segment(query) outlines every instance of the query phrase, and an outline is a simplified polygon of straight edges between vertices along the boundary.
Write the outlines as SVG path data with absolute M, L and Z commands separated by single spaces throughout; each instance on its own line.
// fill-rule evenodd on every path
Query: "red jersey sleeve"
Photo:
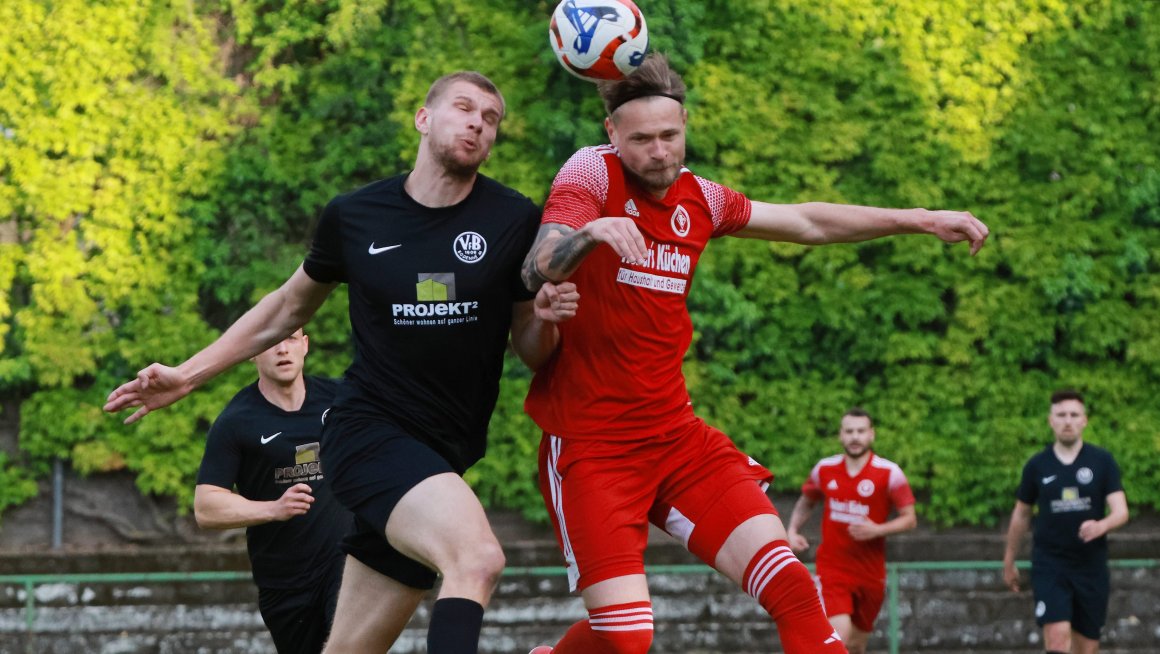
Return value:
M 543 211 L 542 223 L 558 223 L 577 229 L 602 216 L 603 208 L 607 198 L 609 179 L 607 165 L 599 148 L 588 147 L 577 151 L 562 167 L 555 178 Z
M 915 504 L 916 501 L 911 488 L 905 475 L 898 466 L 894 466 L 891 470 L 888 484 L 891 501 L 896 509 Z
M 814 502 L 824 498 L 824 493 L 822 492 L 820 478 L 820 463 L 815 465 L 806 481 L 803 483 L 801 493 Z
M 695 177 L 710 207 L 713 225 L 713 237 L 725 236 L 744 228 L 750 220 L 752 207 L 750 200 L 743 194 L 716 182 L 697 176 Z

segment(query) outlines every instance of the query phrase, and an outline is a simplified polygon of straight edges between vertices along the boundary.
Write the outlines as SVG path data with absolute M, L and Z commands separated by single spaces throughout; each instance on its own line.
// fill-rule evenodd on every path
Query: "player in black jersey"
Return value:
M 347 560 L 327 652 L 386 652 L 440 573 L 443 579 L 428 627 L 428 651 L 438 654 L 476 653 L 483 612 L 505 562 L 479 501 L 459 475 L 484 454 L 488 421 L 495 404 L 509 330 L 514 351 L 533 370 L 546 361 L 558 344 L 557 322 L 574 316 L 579 296 L 570 282 L 546 287 L 533 295 L 523 287 L 519 269 L 538 228 L 539 211 L 530 200 L 477 172 L 493 145 L 504 110 L 503 97 L 487 77 L 470 72 L 447 75 L 434 83 L 414 119 L 420 142 L 414 170 L 333 199 L 324 210 L 310 255 L 288 281 L 245 314 L 215 342 L 176 368 L 153 364 L 110 394 L 105 411 L 137 407 L 126 423 L 176 401 L 222 370 L 262 351 L 304 325 L 338 283 L 348 283 L 355 354 L 323 430 L 322 450 L 333 495 L 356 515 L 357 529 L 343 541 Z
M 1031 522 L 1032 506 L 1038 507 L 1033 538 L 1031 573 L 1037 623 L 1042 627 L 1047 654 L 1093 654 L 1098 652 L 1100 633 L 1106 619 L 1109 592 L 1107 533 L 1125 524 L 1130 516 L 1117 462 L 1107 450 L 1082 442 L 1087 420 L 1083 397 L 1076 391 L 1058 391 L 1052 395 L 1049 421 L 1056 440 L 1034 456 L 1024 466 L 1007 535 L 1003 574 L 1005 583 L 1018 593 L 1021 581 L 1014 560 Z
M 338 545 L 350 525 L 351 515 L 336 502 L 325 480 L 319 453 L 323 418 L 335 398 L 337 381 L 302 375 L 309 344 L 308 336 L 300 329 L 254 358 L 259 380 L 238 392 L 211 427 L 196 484 L 194 510 L 199 526 L 210 529 L 245 528 L 254 581 L 259 589 L 259 609 L 280 654 L 317 654 L 321 651 L 333 619 L 344 557 Z

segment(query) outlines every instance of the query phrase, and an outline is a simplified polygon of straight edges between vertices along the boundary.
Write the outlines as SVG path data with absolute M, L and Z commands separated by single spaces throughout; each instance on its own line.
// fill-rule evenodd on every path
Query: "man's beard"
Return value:
M 475 175 L 486 158 L 486 154 L 481 155 L 477 161 L 465 161 L 461 158 L 456 156 L 455 145 L 445 146 L 441 145 L 434 148 L 433 152 L 435 159 L 449 176 L 460 179 L 469 179 Z
M 847 455 L 852 458 L 859 458 L 867 452 L 869 448 L 866 446 L 846 446 L 844 449 Z
M 625 166 L 624 168 L 626 175 L 632 179 L 636 184 L 651 192 L 660 192 L 665 191 L 678 179 L 681 169 L 681 165 L 677 164 L 670 168 L 648 171 L 643 175 Z

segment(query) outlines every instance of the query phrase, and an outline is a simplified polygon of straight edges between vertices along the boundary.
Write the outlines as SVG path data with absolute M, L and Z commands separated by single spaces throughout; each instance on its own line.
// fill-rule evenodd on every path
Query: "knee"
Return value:
M 506 563 L 506 559 L 500 544 L 492 539 L 481 543 L 476 543 L 460 552 L 450 570 L 443 571 L 445 577 L 452 576 L 457 577 L 463 582 L 489 589 L 494 588 L 498 582 Z

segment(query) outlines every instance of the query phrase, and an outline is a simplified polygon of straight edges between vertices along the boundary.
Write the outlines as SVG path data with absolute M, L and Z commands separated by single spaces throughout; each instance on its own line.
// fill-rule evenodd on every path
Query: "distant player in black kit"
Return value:
M 1047 654 L 1093 654 L 1098 652 L 1100 634 L 1105 622 L 1110 591 L 1106 534 L 1128 522 L 1128 507 L 1117 463 L 1109 451 L 1083 442 L 1082 435 L 1088 421 L 1082 396 L 1076 391 L 1059 391 L 1052 395 L 1049 421 L 1056 441 L 1034 456 L 1025 464 L 1006 540 L 1003 575 L 1005 583 L 1018 593 L 1021 583 L 1014 563 L 1021 543 L 1030 526 L 1033 505 L 1038 507 L 1033 541 L 1031 577 L 1037 623 L 1042 627 Z
M 303 375 L 304 360 L 309 348 L 309 337 L 300 329 L 254 358 L 259 380 L 238 392 L 211 427 L 197 480 L 194 509 L 198 525 L 212 530 L 245 527 L 254 583 L 259 587 L 259 609 L 280 654 L 317 654 L 321 652 L 334 615 L 344 557 L 338 545 L 350 525 L 351 515 L 336 502 L 325 480 L 319 454 L 323 418 L 334 400 L 337 381 Z
M 303 325 L 339 283 L 348 283 L 355 355 L 324 426 L 322 446 L 327 478 L 337 499 L 355 514 L 358 528 L 342 545 L 348 554 L 334 624 L 325 652 L 385 652 L 397 638 L 438 572 L 443 578 L 428 630 L 428 651 L 437 654 L 476 653 L 483 613 L 505 561 L 480 503 L 459 475 L 484 454 L 488 422 L 496 401 L 509 330 L 514 351 L 533 370 L 548 360 L 559 341 L 554 323 L 574 316 L 579 296 L 568 282 L 532 294 L 523 288 L 519 268 L 538 228 L 539 210 L 526 198 L 477 172 L 493 145 L 504 108 L 502 96 L 488 78 L 470 71 L 437 79 L 414 118 L 421 137 L 414 170 L 336 198 L 324 210 L 310 255 L 288 281 L 240 318 L 218 340 L 176 368 L 153 364 L 110 394 L 105 410 L 140 407 L 126 423 L 178 400 L 222 370 L 269 347 Z

